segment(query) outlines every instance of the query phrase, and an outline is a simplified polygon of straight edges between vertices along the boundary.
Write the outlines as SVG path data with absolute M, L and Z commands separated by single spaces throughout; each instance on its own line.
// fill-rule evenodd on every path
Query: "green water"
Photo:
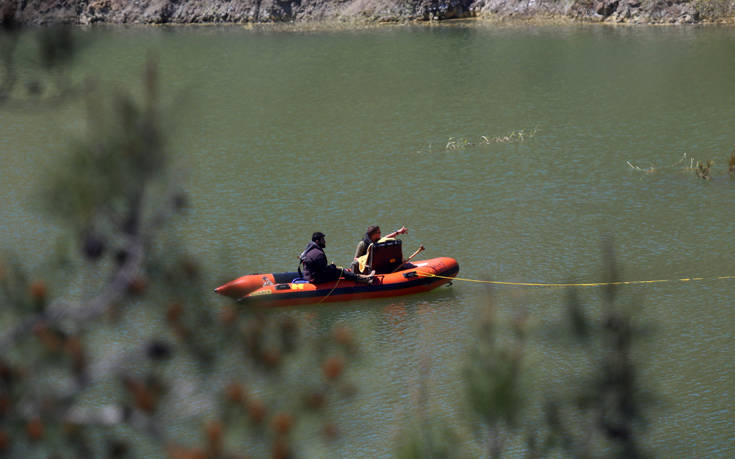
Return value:
M 314 230 L 327 233 L 327 255 L 339 264 L 347 264 L 367 224 L 380 224 L 385 233 L 406 224 L 405 254 L 424 244 L 426 257 L 451 256 L 459 260 L 461 277 L 523 282 L 602 281 L 601 241 L 612 234 L 625 281 L 703 277 L 703 281 L 650 284 L 622 288 L 641 308 L 638 317 L 653 324 L 656 332 L 642 351 L 645 371 L 660 398 L 645 440 L 661 457 L 728 457 L 735 454 L 734 419 L 733 304 L 734 281 L 711 278 L 735 275 L 732 205 L 735 181 L 727 176 L 727 164 L 735 139 L 735 30 L 727 28 L 502 27 L 462 24 L 438 27 L 391 27 L 353 31 L 302 31 L 248 30 L 237 27 L 94 29 L 77 32 L 87 43 L 73 72 L 96 75 L 104 82 L 137 87 L 146 56 L 157 55 L 167 100 L 176 101 L 174 152 L 188 172 L 183 179 L 192 199 L 191 217 L 169 234 L 184 240 L 202 260 L 232 274 L 295 270 L 295 259 Z M 313 333 L 340 322 L 358 325 L 365 355 L 357 377 L 360 390 L 341 421 L 348 435 L 336 448 L 345 457 L 382 456 L 391 453 L 397 433 L 416 412 L 420 384 L 426 383 L 431 416 L 460 417 L 462 359 L 472 342 L 477 307 L 486 291 L 478 284 L 458 282 L 425 295 L 299 309 L 281 313 L 310 318 Z M 41 182 L 39 168 L 52 162 L 84 124 L 80 105 L 57 111 L 0 110 L 0 234 L 3 244 L 25 253 L 38 266 L 56 231 L 34 208 L 32 192 Z M 576 365 L 546 332 L 563 317 L 564 291 L 557 289 L 500 287 L 495 290 L 501 317 L 525 307 L 536 335 L 526 363 L 554 382 L 563 368 Z M 716 161 L 710 183 L 681 170 L 692 159 Z M 590 288 L 580 294 L 587 305 L 599 304 L 597 290 Z M 523 130 L 525 140 L 495 141 Z M 643 168 L 656 167 L 651 175 L 630 168 L 626 161 Z

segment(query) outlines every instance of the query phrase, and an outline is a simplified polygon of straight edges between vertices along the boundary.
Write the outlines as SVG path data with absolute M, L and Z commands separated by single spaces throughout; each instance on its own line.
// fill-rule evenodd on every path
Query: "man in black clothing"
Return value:
M 365 283 L 371 283 L 373 278 L 374 272 L 368 275 L 362 275 L 356 274 L 348 269 L 338 267 L 333 264 L 327 264 L 327 259 L 323 249 L 326 247 L 325 235 L 319 231 L 312 234 L 312 239 L 300 256 L 300 264 L 303 265 L 302 277 L 312 283 L 317 284 L 337 280 L 341 275 L 347 279 Z

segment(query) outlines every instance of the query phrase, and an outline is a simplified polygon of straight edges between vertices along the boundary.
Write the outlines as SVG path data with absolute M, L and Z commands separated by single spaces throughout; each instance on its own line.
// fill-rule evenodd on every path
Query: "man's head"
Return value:
M 366 232 L 368 236 L 372 242 L 376 242 L 380 239 L 381 235 L 381 231 L 379 226 L 375 225 L 368 227 Z
M 325 236 L 323 233 L 319 232 L 314 232 L 312 236 L 312 241 L 316 243 L 320 248 L 325 248 L 326 246 Z

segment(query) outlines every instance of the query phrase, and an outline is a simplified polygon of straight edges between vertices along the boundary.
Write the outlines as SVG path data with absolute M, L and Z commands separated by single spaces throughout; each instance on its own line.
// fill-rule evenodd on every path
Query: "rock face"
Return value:
M 77 24 L 106 23 L 137 23 L 148 24 L 171 23 L 258 23 L 326 21 L 349 22 L 378 22 L 429 21 L 468 17 L 486 17 L 499 19 L 566 18 L 578 21 L 644 23 L 661 24 L 666 23 L 685 24 L 706 21 L 735 22 L 735 0 L 447 0 L 2 0 L 5 9 L 15 10 L 14 17 L 17 22 L 29 24 L 69 23 Z
M 725 20 L 735 15 L 735 2 L 728 5 L 729 13 L 718 17 L 714 17 L 701 14 L 697 7 L 697 3 L 681 1 L 645 0 L 598 0 L 593 2 L 577 2 L 574 6 L 572 16 L 579 18 L 594 18 L 600 21 L 622 23 L 677 24 L 686 24 L 697 23 L 703 20 L 713 21 L 718 20 Z

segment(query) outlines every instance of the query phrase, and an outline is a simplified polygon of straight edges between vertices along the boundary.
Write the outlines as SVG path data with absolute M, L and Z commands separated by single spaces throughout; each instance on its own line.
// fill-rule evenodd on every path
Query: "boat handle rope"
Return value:
M 340 276 L 338 277 L 336 282 L 333 288 L 329 291 L 327 295 L 322 298 L 317 304 L 321 304 L 323 302 L 332 294 L 339 284 L 343 274 L 344 274 L 344 268 L 340 266 Z
M 735 276 L 721 276 L 710 278 L 699 277 L 672 279 L 646 280 L 632 281 L 597 282 L 591 283 L 544 283 L 522 282 L 496 281 L 444 276 L 422 271 L 416 271 L 420 274 L 429 277 L 469 282 L 499 285 L 517 286 L 538 287 L 597 287 L 601 286 L 634 285 L 660 283 L 685 282 L 711 280 L 730 280 L 735 279 Z

